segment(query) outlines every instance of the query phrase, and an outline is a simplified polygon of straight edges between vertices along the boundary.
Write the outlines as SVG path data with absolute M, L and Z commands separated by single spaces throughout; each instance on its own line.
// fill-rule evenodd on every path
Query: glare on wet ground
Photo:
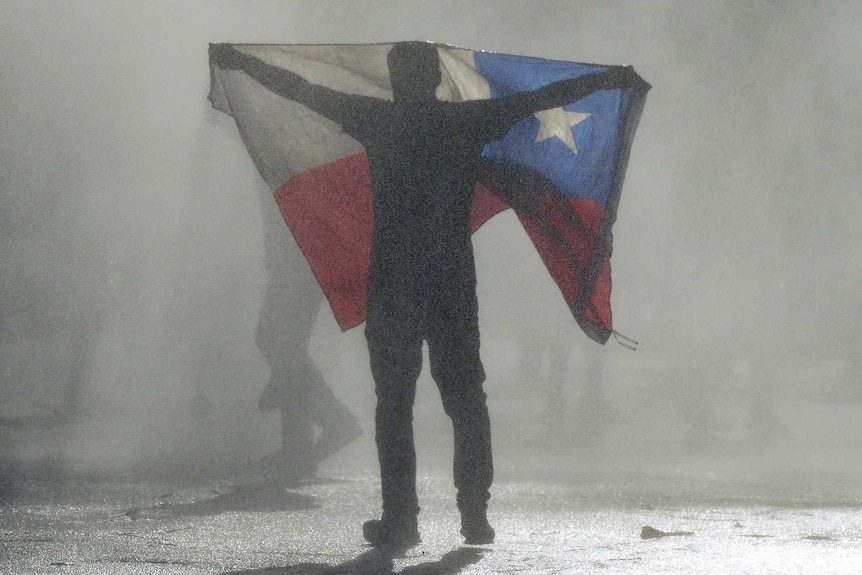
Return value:
M 32 482 L 2 503 L 0 572 L 28 574 L 58 573 L 295 574 L 351 573 L 462 574 L 671 573 L 809 573 L 858 574 L 862 568 L 862 514 L 858 500 L 801 500 L 775 493 L 734 492 L 734 487 L 697 486 L 689 482 L 603 480 L 596 478 L 544 482 L 509 478 L 496 482 L 490 515 L 499 535 L 493 545 L 465 548 L 460 537 L 451 481 L 443 474 L 423 477 L 420 484 L 422 544 L 394 557 L 365 546 L 359 525 L 379 512 L 378 482 L 372 474 L 338 477 L 288 490 L 257 482 L 253 478 L 189 482 L 137 481 L 74 481 L 52 486 Z M 642 540 L 642 527 L 684 534 Z

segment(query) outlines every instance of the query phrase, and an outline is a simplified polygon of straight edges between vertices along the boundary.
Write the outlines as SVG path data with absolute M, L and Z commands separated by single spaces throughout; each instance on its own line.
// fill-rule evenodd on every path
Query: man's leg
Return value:
M 452 419 L 454 431 L 454 481 L 457 491 L 457 502 L 462 521 L 462 532 L 468 544 L 483 544 L 493 542 L 495 534 L 487 520 L 487 503 L 490 498 L 489 490 L 493 479 L 493 468 L 490 419 L 482 384 L 486 376 L 478 352 L 479 345 L 478 331 L 457 335 L 440 331 L 433 341 L 429 338 L 429 349 L 432 374 L 439 388 L 445 412 Z
M 390 324 L 379 330 L 369 325 L 366 332 L 377 400 L 375 423 L 375 433 L 380 469 L 382 493 L 382 516 L 380 521 L 368 521 L 364 527 L 365 538 L 373 544 L 414 544 L 419 542 L 417 519 L 419 509 L 416 491 L 416 458 L 413 434 L 412 415 L 416 384 L 421 369 L 422 355 L 420 334 Z
M 275 473 L 277 478 L 287 485 L 294 485 L 304 480 L 314 478 L 317 474 L 317 465 L 313 455 L 313 429 L 303 394 L 294 387 L 287 394 L 281 410 L 281 427 L 282 445 L 281 449 L 267 458 L 268 467 Z
M 281 449 L 265 458 L 264 467 L 287 485 L 316 476 L 318 463 L 313 456 L 314 430 L 312 424 L 313 399 L 309 391 L 315 377 L 319 375 L 309 354 L 308 348 L 319 307 L 325 301 L 313 275 L 302 268 L 306 265 L 298 248 L 290 249 L 292 241 L 284 224 L 274 219 L 267 225 L 266 252 L 268 279 L 257 327 L 256 342 L 270 369 L 270 379 L 259 399 L 258 406 L 264 412 L 280 410 L 282 443 Z
M 336 396 L 327 384 L 319 370 L 313 368 L 308 375 L 308 388 L 310 417 L 314 425 L 320 428 L 320 435 L 314 444 L 313 455 L 313 460 L 317 465 L 342 449 L 362 435 L 362 429 L 353 414 Z

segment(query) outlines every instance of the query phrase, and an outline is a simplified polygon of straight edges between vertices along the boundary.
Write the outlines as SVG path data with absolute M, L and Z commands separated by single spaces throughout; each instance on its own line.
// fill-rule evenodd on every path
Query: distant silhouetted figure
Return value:
M 489 416 L 482 384 L 486 376 L 480 359 L 476 277 L 471 239 L 470 214 L 483 145 L 502 137 L 516 122 L 538 111 L 571 103 L 599 89 L 625 88 L 634 77 L 629 68 L 618 68 L 502 98 L 454 103 L 436 100 L 435 91 L 441 79 L 437 49 L 427 42 L 396 43 L 387 56 L 394 101 L 342 93 L 310 83 L 292 73 L 267 64 L 225 45 L 212 45 L 213 57 L 223 69 L 241 69 L 275 93 L 302 104 L 337 123 L 364 146 L 371 169 L 374 221 L 368 282 L 366 334 L 377 397 L 376 436 L 382 483 L 382 518 L 364 524 L 364 537 L 374 545 L 411 545 L 420 541 L 417 525 L 416 462 L 412 425 L 415 385 L 421 370 L 423 340 L 428 343 L 431 372 L 441 392 L 443 405 L 454 426 L 454 475 L 462 532 L 468 544 L 492 543 L 496 534 L 487 521 L 486 510 L 493 473 Z
M 264 411 L 280 410 L 282 443 L 280 449 L 265 459 L 266 471 L 274 473 L 277 479 L 288 485 L 315 477 L 320 463 L 349 444 L 361 435 L 361 429 L 354 415 L 332 392 L 310 355 L 309 346 L 318 311 L 324 300 L 321 290 L 273 202 L 264 209 L 264 241 L 267 285 L 257 327 L 256 342 L 270 369 L 270 379 L 259 400 L 259 408 Z

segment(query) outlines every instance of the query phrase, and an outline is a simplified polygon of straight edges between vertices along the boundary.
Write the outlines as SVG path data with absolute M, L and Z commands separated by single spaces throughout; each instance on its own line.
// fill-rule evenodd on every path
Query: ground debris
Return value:
M 666 537 L 681 536 L 693 536 L 694 532 L 684 531 L 674 531 L 668 532 L 662 531 L 650 526 L 644 526 L 641 531 L 641 539 L 654 539 Z

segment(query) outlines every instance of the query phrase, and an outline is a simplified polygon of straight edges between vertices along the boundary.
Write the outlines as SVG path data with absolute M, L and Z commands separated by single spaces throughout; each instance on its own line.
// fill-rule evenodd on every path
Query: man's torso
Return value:
M 376 103 L 358 115 L 356 125 L 345 126 L 345 130 L 362 143 L 368 156 L 373 190 L 374 230 L 369 278 L 369 312 L 376 303 L 411 305 L 442 312 L 446 309 L 475 308 L 475 272 L 471 240 L 470 219 L 475 181 L 484 141 L 481 114 L 473 107 L 435 101 L 423 105 L 403 106 L 390 102 Z

